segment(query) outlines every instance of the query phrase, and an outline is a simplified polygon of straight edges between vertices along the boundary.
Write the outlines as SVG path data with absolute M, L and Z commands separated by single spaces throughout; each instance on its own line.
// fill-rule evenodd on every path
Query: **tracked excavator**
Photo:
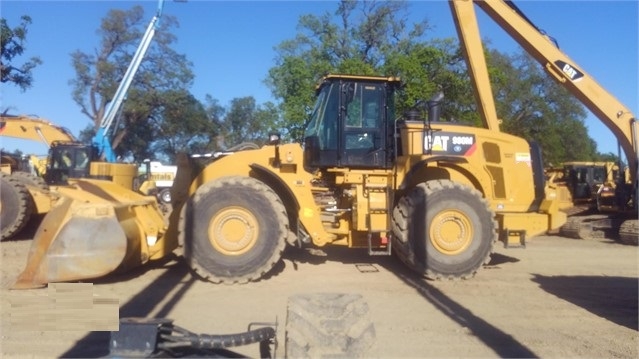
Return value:
M 615 185 L 603 185 L 597 188 L 596 201 L 601 209 L 609 210 L 607 214 L 584 218 L 572 217 L 562 228 L 562 233 L 571 233 L 574 238 L 589 238 L 595 233 L 616 235 L 624 243 L 637 245 L 639 234 L 639 225 L 637 199 L 639 192 L 638 172 L 639 154 L 637 119 L 629 109 L 599 84 L 556 46 L 555 42 L 550 39 L 533 24 L 513 2 L 500 0 L 488 1 L 472 1 L 480 8 L 515 40 L 521 45 L 523 49 L 540 63 L 549 75 L 572 94 L 594 114 L 615 136 L 628 161 L 628 168 L 619 172 L 625 174 L 617 176 Z M 451 6 L 456 13 L 455 18 L 459 20 L 466 16 L 473 17 L 474 8 L 469 1 L 456 0 L 451 2 Z
M 2 240 L 11 238 L 18 234 L 33 217 L 48 213 L 57 203 L 60 198 L 60 192 L 75 178 L 101 178 L 113 181 L 130 190 L 133 179 L 137 174 L 137 167 L 130 164 L 106 163 L 97 156 L 97 150 L 78 141 L 69 130 L 44 119 L 21 115 L 20 116 L 2 115 L 0 119 L 0 136 L 9 137 L 25 140 L 41 141 L 49 147 L 49 155 L 42 161 L 36 156 L 32 156 L 32 162 L 38 161 L 35 173 L 25 168 L 19 168 L 17 163 L 9 164 L 4 171 L 5 164 L 3 159 L 3 170 L 0 179 L 2 190 L 0 213 L 1 217 Z M 150 180 L 140 183 L 139 193 L 149 194 L 153 192 L 154 182 Z
M 85 280 L 123 271 L 163 257 L 182 244 L 186 261 L 200 277 L 215 283 L 244 283 L 261 279 L 278 262 L 286 245 L 302 247 L 336 245 L 367 250 L 370 255 L 388 255 L 394 252 L 411 270 L 433 279 L 471 278 L 488 261 L 498 240 L 506 246 L 525 246 L 530 239 L 565 224 L 566 216 L 558 210 L 556 193 L 546 186 L 540 149 L 535 144 L 500 131 L 473 6 L 475 2 L 528 49 L 540 56 L 552 51 L 551 60 L 542 63 L 559 78 L 564 74 L 583 75 L 566 56 L 547 43 L 547 39 L 502 0 L 469 2 L 454 0 L 450 4 L 471 75 L 484 128 L 470 127 L 443 121 L 439 114 L 441 99 L 433 98 L 423 107 L 402 115 L 395 114 L 394 94 L 401 83 L 397 77 L 329 75 L 321 79 L 316 91 L 316 101 L 302 144 L 280 144 L 276 135 L 264 147 L 212 154 L 204 164 L 184 154 L 178 155 L 178 170 L 171 193 L 173 210 L 167 222 L 113 192 L 110 183 L 79 179 L 76 195 L 69 194 L 65 203 L 49 213 L 38 230 L 26 266 L 13 288 L 32 288 L 60 281 Z M 612 111 L 614 120 L 605 123 L 629 140 L 634 120 L 614 102 Z M 623 148 L 632 149 L 630 142 Z

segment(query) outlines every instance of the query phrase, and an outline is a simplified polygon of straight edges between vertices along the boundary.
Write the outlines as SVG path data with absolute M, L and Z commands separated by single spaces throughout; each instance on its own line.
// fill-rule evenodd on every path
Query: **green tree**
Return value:
M 526 54 L 507 55 L 492 49 L 488 60 L 492 69 L 491 76 L 498 114 L 503 121 L 502 130 L 527 139 L 537 141 L 541 146 L 545 161 L 549 163 L 557 164 L 568 161 L 578 161 L 595 160 L 597 155 L 595 142 L 589 137 L 584 122 L 586 112 L 583 106 L 566 90 L 549 77 L 535 60 Z
M 24 91 L 32 86 L 33 80 L 32 70 L 42 63 L 41 59 L 35 56 L 20 65 L 15 64 L 17 57 L 23 55 L 28 31 L 27 27 L 31 24 L 32 20 L 28 15 L 22 15 L 20 24 L 12 29 L 7 23 L 6 19 L 2 18 L 0 24 L 0 42 L 1 46 L 0 67 L 0 78 L 2 83 L 12 83 Z
M 273 104 L 268 102 L 262 106 L 258 106 L 254 98 L 250 96 L 246 97 L 232 99 L 229 109 L 220 123 L 221 132 L 220 135 L 223 142 L 218 145 L 229 148 L 242 143 L 251 142 L 262 146 L 268 138 L 268 133 L 276 130 L 279 123 L 279 115 L 277 107 Z
M 176 153 L 181 152 L 196 153 L 207 152 L 207 146 L 217 135 L 217 124 L 208 117 L 205 106 L 187 91 L 170 91 L 162 95 L 163 104 L 155 110 L 155 114 L 151 118 L 151 123 L 154 135 L 151 148 L 152 153 L 162 153 L 173 164 Z
M 300 18 L 297 36 L 293 39 L 282 42 L 277 48 L 276 66 L 270 69 L 267 81 L 275 97 L 282 100 L 281 106 L 288 138 L 297 141 L 301 140 L 305 123 L 314 102 L 314 89 L 320 77 L 329 72 L 364 75 L 400 76 L 404 83 L 398 97 L 396 114 L 400 115 L 421 100 L 426 100 L 439 92 L 445 93 L 442 119 L 478 126 L 481 125 L 465 61 L 458 42 L 452 39 L 423 40 L 422 36 L 427 28 L 427 22 L 418 23 L 409 30 L 404 14 L 409 4 L 403 2 L 353 1 L 341 1 L 334 14 L 327 13 L 321 16 L 305 15 Z M 498 114 L 503 121 L 501 130 L 540 143 L 547 162 L 557 163 L 574 160 L 592 160 L 597 155 L 595 143 L 588 135 L 584 125 L 585 109 L 568 92 L 545 74 L 539 65 L 525 54 L 506 55 L 487 47 L 485 51 Z
M 177 93 L 183 93 L 192 83 L 193 75 L 191 69 L 192 65 L 185 56 L 170 48 L 176 37 L 168 31 L 173 27 L 179 25 L 174 17 L 164 15 L 153 40 L 127 94 L 127 100 L 121 110 L 121 116 L 118 123 L 110 130 L 114 135 L 111 142 L 116 154 L 126 157 L 138 157 L 148 151 L 149 143 L 155 139 L 147 137 L 157 134 L 152 131 L 143 129 L 151 128 L 150 120 L 154 115 L 157 119 L 157 108 L 165 106 L 167 101 L 162 96 L 171 96 Z M 98 33 L 101 37 L 100 46 L 91 52 L 76 51 L 71 55 L 76 77 L 71 82 L 73 89 L 72 95 L 74 100 L 91 122 L 90 128 L 82 132 L 85 136 L 95 131 L 99 126 L 106 110 L 142 38 L 146 24 L 143 9 L 138 5 L 127 11 L 111 10 L 102 21 Z M 190 118 L 181 118 L 181 121 L 190 121 Z M 126 137 L 126 145 L 120 147 Z
M 330 72 L 337 73 L 368 75 L 379 74 L 389 54 L 408 51 L 414 39 L 420 38 L 426 29 L 426 21 L 416 24 L 410 28 L 407 25 L 408 3 L 404 1 L 351 1 L 341 0 L 334 14 L 326 13 L 322 15 L 305 15 L 300 18 L 296 38 L 280 43 L 276 49 L 278 54 L 275 66 L 269 70 L 266 82 L 275 97 L 282 100 L 281 111 L 286 131 L 283 135 L 289 139 L 301 142 L 304 124 L 310 114 L 314 100 L 313 91 L 320 77 Z

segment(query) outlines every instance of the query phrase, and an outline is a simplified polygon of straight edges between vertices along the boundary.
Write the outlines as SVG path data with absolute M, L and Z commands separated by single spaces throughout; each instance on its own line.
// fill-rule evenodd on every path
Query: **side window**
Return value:
M 89 162 L 89 156 L 86 150 L 77 150 L 76 155 L 75 168 L 79 169 L 83 169 L 86 168 Z
M 373 83 L 351 83 L 344 92 L 344 107 L 345 111 L 344 128 L 344 138 L 342 164 L 357 166 L 379 166 L 385 159 L 385 155 L 378 150 L 385 148 L 385 141 L 386 129 L 383 125 L 384 103 L 386 92 L 384 85 Z
M 339 95 L 338 86 L 330 86 L 332 87 L 327 99 L 326 106 L 324 113 L 324 118 L 322 122 L 324 138 L 321 144 L 321 150 L 337 150 L 338 144 L 338 128 L 339 106 Z

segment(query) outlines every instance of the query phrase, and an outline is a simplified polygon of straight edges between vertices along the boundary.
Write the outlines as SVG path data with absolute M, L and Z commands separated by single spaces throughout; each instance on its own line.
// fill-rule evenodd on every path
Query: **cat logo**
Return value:
M 563 61 L 559 60 L 557 60 L 556 62 L 555 60 L 555 65 L 559 67 L 565 76 L 569 78 L 571 81 L 576 82 L 582 79 L 584 75 L 584 74 L 571 65 Z
M 426 134 L 424 137 L 424 153 L 461 155 L 467 156 L 474 152 L 475 146 L 475 139 L 474 135 L 446 132 L 435 132 L 437 133 Z

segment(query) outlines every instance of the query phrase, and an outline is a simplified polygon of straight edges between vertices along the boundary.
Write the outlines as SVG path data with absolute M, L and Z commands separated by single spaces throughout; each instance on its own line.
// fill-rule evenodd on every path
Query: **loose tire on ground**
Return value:
M 435 180 L 419 184 L 400 199 L 393 212 L 393 248 L 398 257 L 413 270 L 431 279 L 441 279 L 470 278 L 485 264 L 489 262 L 491 253 L 498 238 L 497 225 L 494 212 L 490 209 L 487 202 L 477 190 L 464 185 L 447 180 Z
M 329 293 L 315 293 L 290 297 L 288 302 L 285 339 L 286 358 L 320 358 L 324 357 L 343 358 L 370 357 L 375 340 L 375 331 L 374 326 L 369 317 L 369 307 L 360 294 Z
M 33 203 L 27 188 L 18 179 L 4 173 L 0 173 L 0 201 L 0 213 L 1 241 L 10 238 L 22 230 L 30 218 L 33 210 Z
M 185 256 L 192 267 L 203 278 L 215 283 L 242 283 L 258 280 L 271 270 L 280 259 L 285 246 L 288 233 L 288 219 L 285 208 L 278 196 L 267 186 L 258 180 L 248 177 L 225 177 L 205 184 L 199 188 L 186 205 L 183 227 L 185 231 Z

